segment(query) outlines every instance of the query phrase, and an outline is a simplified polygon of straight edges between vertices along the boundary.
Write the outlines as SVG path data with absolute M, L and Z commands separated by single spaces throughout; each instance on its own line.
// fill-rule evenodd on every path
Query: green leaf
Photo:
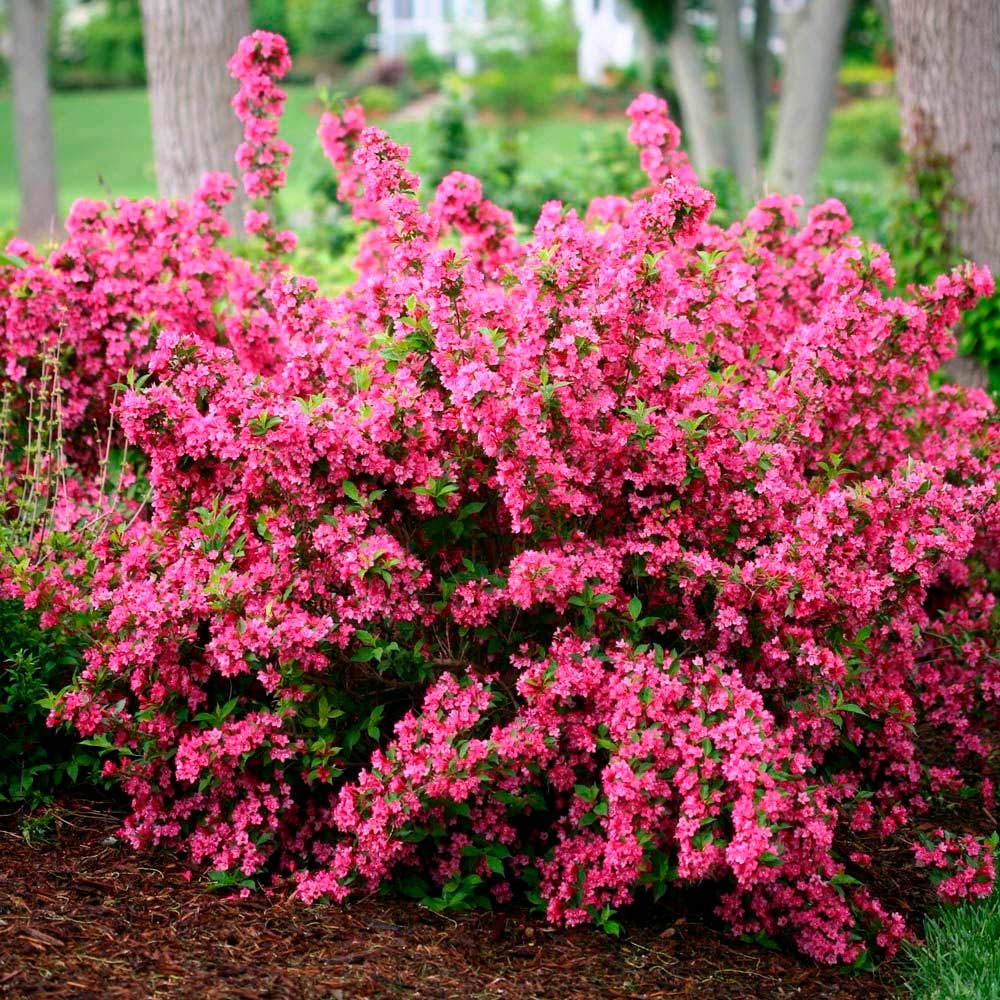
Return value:
M 859 880 L 846 873 L 842 872 L 835 875 L 830 879 L 831 884 L 838 886 L 857 885 L 862 884 Z
M 839 711 L 843 711 L 862 716 L 868 717 L 868 713 L 858 705 L 853 703 L 842 703 L 837 706 Z

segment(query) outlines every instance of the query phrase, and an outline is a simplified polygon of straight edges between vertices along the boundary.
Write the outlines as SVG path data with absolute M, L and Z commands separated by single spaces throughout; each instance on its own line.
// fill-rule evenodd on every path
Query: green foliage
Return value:
M 360 89 L 357 96 L 359 100 L 371 117 L 375 117 L 389 113 L 397 109 L 400 103 L 400 96 L 394 88 L 380 84 L 370 84 Z
M 954 192 L 950 165 L 947 159 L 924 149 L 916 158 L 909 158 L 905 164 L 891 209 L 887 231 L 889 247 L 900 284 L 924 283 L 954 265 L 960 257 L 948 219 L 962 206 Z
M 376 21 L 367 0 L 284 0 L 284 15 L 290 45 L 299 58 L 300 70 L 328 70 L 350 65 L 362 57 L 367 50 L 367 38 L 376 29 Z M 277 17 L 277 10 L 271 10 L 270 17 Z
M 665 43 L 669 38 L 673 30 L 674 20 L 676 9 L 674 4 L 660 0 L 631 0 L 644 25 L 654 40 L 660 43 Z
M 448 78 L 444 90 L 444 99 L 432 114 L 429 123 L 429 137 L 433 160 L 432 168 L 424 174 L 428 188 L 435 187 L 448 172 L 465 167 L 468 163 L 471 143 L 471 135 L 469 122 L 470 110 L 468 99 L 459 80 Z
M 550 5 L 541 0 L 510 0 L 499 10 L 488 38 L 475 50 L 481 68 L 472 81 L 476 106 L 495 115 L 503 121 L 520 120 L 545 114 L 574 86 L 576 61 L 576 34 L 567 5 Z
M 63 30 L 58 13 L 54 21 L 54 40 L 51 72 L 53 85 L 64 89 L 94 87 L 139 86 L 145 82 L 145 72 L 142 24 L 139 0 L 110 0 L 80 28 Z
M 1000 893 L 995 891 L 989 899 L 945 908 L 925 922 L 925 944 L 908 947 L 910 969 L 907 979 L 908 993 L 915 1000 L 994 1000 L 1000 993 Z
M 146 81 L 140 0 L 108 0 L 85 24 L 77 28 L 66 27 L 66 3 L 54 3 L 50 47 L 52 84 L 59 89 L 68 89 L 140 86 Z M 326 71 L 353 64 L 366 53 L 368 36 L 375 30 L 376 22 L 366 0 L 250 0 L 250 25 L 287 36 L 292 53 L 304 59 L 301 69 L 307 77 L 318 71 Z
M 716 206 L 710 219 L 713 223 L 725 227 L 742 218 L 749 206 L 745 203 L 743 194 L 735 174 L 728 170 L 719 169 L 712 172 L 705 182 L 708 189 L 714 193 L 716 200 Z
M 860 179 L 871 173 L 870 163 L 880 164 L 883 172 L 887 165 L 896 165 L 901 161 L 899 109 L 895 97 L 880 98 L 852 101 L 837 109 L 832 119 L 827 138 L 826 158 L 837 165 L 837 170 L 829 172 L 842 179 Z
M 287 0 L 251 0 L 250 7 L 250 20 L 253 28 L 280 34 L 288 41 L 290 51 L 294 56 L 297 52 L 296 45 L 297 39 L 292 36 L 289 27 L 288 5 Z
M 870 92 L 886 92 L 891 90 L 894 76 L 892 67 L 868 62 L 856 63 L 847 62 L 842 65 L 838 74 L 838 83 L 850 96 L 861 97 Z
M 973 309 L 964 315 L 959 340 L 959 348 L 962 353 L 976 357 L 987 367 L 990 391 L 995 395 L 1000 395 L 1000 293 L 995 293 L 992 297 L 983 300 Z
M 330 296 L 338 294 L 352 285 L 357 276 L 353 264 L 361 228 L 345 214 L 326 214 L 323 209 L 323 195 L 318 193 L 316 203 L 317 213 L 314 226 L 300 243 L 290 259 L 294 272 L 315 278 L 322 294 Z
M 437 89 L 449 71 L 450 67 L 447 61 L 432 52 L 423 38 L 415 40 L 408 48 L 405 57 L 407 68 L 413 84 L 420 91 L 432 91 Z
M 98 780 L 98 758 L 91 749 L 78 744 L 63 732 L 49 729 L 46 724 L 51 693 L 66 687 L 82 663 L 83 642 L 63 632 L 40 628 L 38 615 L 25 609 L 19 601 L 0 598 L 0 801 L 12 801 L 36 808 L 48 802 L 58 788 L 74 782 L 94 782 Z
M 586 130 L 580 135 L 577 148 L 559 162 L 544 166 L 516 170 L 487 171 L 487 194 L 501 205 L 510 209 L 520 221 L 530 224 L 536 219 L 541 205 L 550 200 L 558 200 L 582 213 L 592 198 L 615 192 L 631 192 L 644 186 L 648 181 L 639 166 L 635 149 L 626 140 L 624 130 Z
M 955 266 L 963 257 L 957 243 L 952 220 L 963 208 L 963 202 L 955 192 L 950 161 L 925 143 L 905 162 L 898 189 L 890 210 L 886 236 L 900 286 L 929 283 L 939 274 Z M 994 294 L 991 298 L 985 299 L 963 317 L 959 333 L 959 348 L 962 353 L 974 357 L 987 368 L 991 392 L 1000 393 L 1000 294 Z
M 892 43 L 890 28 L 884 21 L 879 10 L 879 5 L 872 0 L 857 0 L 852 5 L 844 38 L 844 63 L 851 65 L 886 63 L 890 58 Z

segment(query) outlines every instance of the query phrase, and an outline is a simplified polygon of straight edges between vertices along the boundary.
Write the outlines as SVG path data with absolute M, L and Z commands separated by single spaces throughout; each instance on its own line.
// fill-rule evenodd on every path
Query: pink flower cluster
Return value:
M 985 846 L 977 837 L 967 834 L 956 838 L 940 828 L 935 831 L 934 840 L 923 835 L 914 846 L 914 856 L 918 866 L 930 868 L 932 879 L 941 897 L 951 902 L 990 896 L 996 876 L 995 861 L 992 851 L 996 848 L 997 839 L 994 835 Z
M 63 354 L 63 421 L 76 459 L 95 459 L 117 384 L 131 368 L 142 374 L 163 330 L 208 342 L 225 341 L 247 371 L 271 371 L 286 347 L 279 304 L 292 293 L 277 255 L 295 248 L 295 234 L 275 231 L 269 213 L 251 208 L 244 222 L 249 233 L 260 233 L 265 243 L 264 263 L 255 266 L 230 252 L 220 241 L 230 232 L 221 210 L 230 202 L 236 181 L 224 173 L 207 174 L 190 202 L 117 199 L 112 207 L 102 201 L 78 200 L 65 223 L 69 238 L 43 258 L 21 240 L 12 240 L 7 249 L 27 260 L 27 267 L 0 267 L 0 359 L 5 377 L 27 393 L 40 377 L 40 359 L 51 349 Z M 241 85 L 233 103 L 246 135 L 236 155 L 248 195 L 267 200 L 283 185 L 290 149 L 277 135 L 285 95 L 275 84 L 291 66 L 285 41 L 278 36 L 258 32 L 244 39 L 229 65 Z
M 286 168 L 291 156 L 291 147 L 277 135 L 287 94 L 276 84 L 292 67 L 287 45 L 283 37 L 263 31 L 257 31 L 242 39 L 228 66 L 233 77 L 239 81 L 240 87 L 232 102 L 233 108 L 244 129 L 244 140 L 236 151 L 236 162 L 242 173 L 244 188 L 250 198 L 268 200 L 285 185 Z M 270 253 L 289 252 L 296 246 L 297 238 L 291 231 L 275 232 L 269 213 L 251 208 L 245 217 L 245 228 L 249 234 L 262 234 Z
M 826 201 L 799 226 L 793 202 L 772 195 L 725 231 L 706 222 L 714 200 L 694 179 L 662 102 L 645 95 L 629 110 L 651 186 L 631 198 L 602 199 L 584 219 L 551 202 L 525 237 L 468 175 L 450 174 L 424 207 L 405 151 L 353 108 L 323 118 L 319 133 L 357 218 L 369 221 L 354 288 L 333 300 L 279 271 L 268 284 L 190 222 L 200 207 L 144 207 L 115 244 L 127 273 L 159 237 L 183 255 L 165 283 L 152 265 L 126 287 L 151 307 L 91 318 L 94 351 L 111 369 L 130 359 L 138 336 L 146 375 L 115 406 L 127 442 L 148 461 L 152 513 L 102 538 L 90 563 L 62 576 L 60 601 L 95 622 L 86 670 L 53 715 L 116 747 L 108 763 L 133 803 L 124 828 L 135 844 L 170 843 L 218 869 L 294 874 L 301 898 L 342 897 L 409 873 L 456 906 L 504 900 L 521 890 L 555 921 L 605 923 L 616 906 L 710 880 L 719 886 L 718 911 L 737 932 L 779 935 L 823 962 L 854 962 L 869 945 L 893 952 L 905 924 L 865 881 L 877 837 L 915 845 L 922 826 L 961 794 L 964 809 L 989 808 L 993 789 L 978 778 L 994 750 L 1000 688 L 990 576 L 998 568 L 997 413 L 985 393 L 933 383 L 961 312 L 993 287 L 988 272 L 968 265 L 905 297 L 894 295 L 887 254 L 854 238 L 843 205 Z M 944 833 L 916 849 L 950 896 L 983 892 L 994 876 L 990 843 Z M 83 267 L 74 229 L 68 247 L 3 281 L 71 308 L 66 276 Z M 286 64 L 279 43 L 256 34 L 233 62 L 242 77 L 265 86 Z M 26 345 L 40 319 L 8 302 L 9 342 Z M 82 381 L 70 394 L 85 409 L 103 383 Z M 109 253 L 108 216 L 99 214 L 100 260 Z M 127 318 L 156 315 L 156 336 Z M 951 745 L 947 768 L 927 747 Z

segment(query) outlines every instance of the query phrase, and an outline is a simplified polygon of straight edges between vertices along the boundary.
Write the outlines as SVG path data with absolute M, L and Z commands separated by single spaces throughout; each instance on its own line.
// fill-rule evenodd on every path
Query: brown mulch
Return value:
M 895 996 L 892 966 L 877 974 L 847 974 L 789 955 L 735 942 L 694 912 L 651 920 L 632 920 L 619 941 L 590 929 L 556 930 L 521 912 L 440 916 L 412 903 L 372 897 L 346 907 L 301 905 L 282 895 L 224 899 L 208 891 L 204 883 L 184 881 L 184 864 L 167 852 L 140 855 L 110 838 L 118 822 L 104 808 L 78 804 L 57 809 L 48 839 L 38 839 L 14 817 L 6 817 L 0 829 L 0 997 L 142 1000 L 146 998 L 190 998 L 200 1000 L 363 1000 L 370 998 L 460 998 L 464 1000 L 603 998 L 730 1000 L 802 998 L 806 1000 L 874 1000 Z

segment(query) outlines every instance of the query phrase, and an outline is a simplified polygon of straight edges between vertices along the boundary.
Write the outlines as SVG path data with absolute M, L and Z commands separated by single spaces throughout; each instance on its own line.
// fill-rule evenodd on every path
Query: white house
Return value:
M 625 68 L 638 59 L 641 26 L 635 12 L 627 0 L 573 0 L 574 19 L 579 31 L 579 39 L 577 53 L 578 74 L 585 83 L 600 83 L 608 68 Z
M 485 0 L 375 0 L 378 21 L 377 48 L 382 56 L 394 56 L 402 54 L 416 41 L 423 40 L 432 53 L 443 58 L 454 60 L 457 70 L 463 73 L 473 73 L 476 65 L 471 43 L 484 33 L 487 27 Z
M 374 0 L 378 19 L 377 48 L 384 57 L 402 54 L 414 41 L 423 40 L 433 54 L 454 60 L 459 72 L 474 72 L 476 62 L 471 48 L 476 39 L 489 39 L 490 25 L 485 0 Z M 590 83 L 599 83 L 608 67 L 623 68 L 636 60 L 640 27 L 637 17 L 626 0 L 572 0 L 573 17 L 579 31 L 577 62 L 580 79 Z

